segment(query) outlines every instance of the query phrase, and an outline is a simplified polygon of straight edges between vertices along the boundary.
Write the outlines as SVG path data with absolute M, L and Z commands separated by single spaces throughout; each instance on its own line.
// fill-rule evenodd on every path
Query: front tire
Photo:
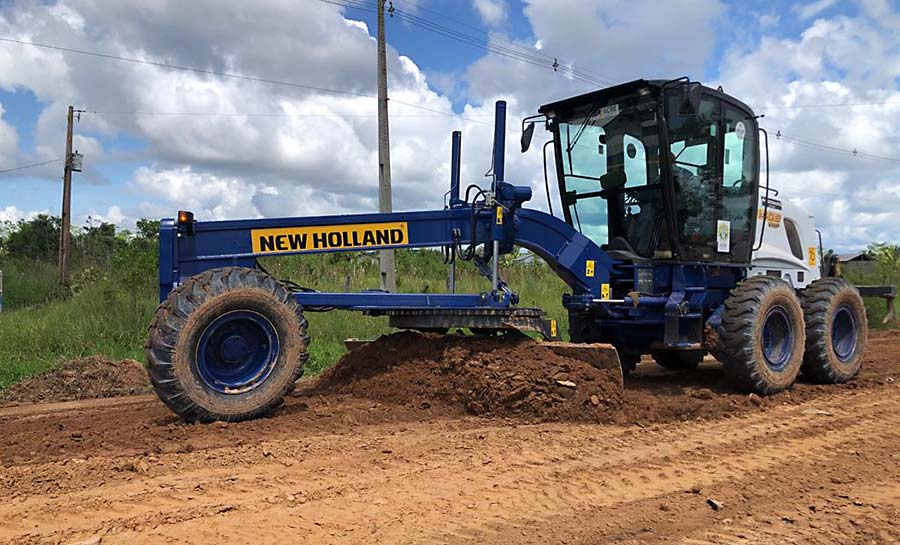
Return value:
M 763 395 L 770 395 L 787 389 L 794 383 L 802 365 L 805 341 L 805 329 L 803 313 L 799 299 L 791 286 L 781 279 L 767 276 L 755 276 L 744 281 L 732 291 L 725 303 L 725 309 L 718 333 L 720 341 L 719 355 L 722 359 L 726 377 L 738 389 Z
M 233 421 L 255 418 L 281 404 L 284 396 L 293 390 L 295 381 L 301 376 L 308 354 L 309 337 L 307 323 L 293 294 L 274 278 L 258 270 L 240 267 L 227 267 L 207 271 L 190 278 L 172 292 L 160 306 L 150 327 L 146 349 L 147 367 L 152 385 L 162 401 L 185 420 L 207 422 L 218 420 Z
M 806 350 L 801 371 L 805 377 L 815 382 L 826 384 L 844 383 L 855 377 L 860 370 L 867 342 L 868 327 L 864 304 L 857 290 L 845 280 L 838 278 L 825 278 L 814 282 L 802 292 L 801 298 L 806 324 Z

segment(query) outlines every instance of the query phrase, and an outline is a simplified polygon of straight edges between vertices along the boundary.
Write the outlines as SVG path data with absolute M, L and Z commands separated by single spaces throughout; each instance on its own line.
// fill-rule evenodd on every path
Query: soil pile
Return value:
M 452 415 L 464 413 L 489 416 L 515 416 L 546 420 L 602 421 L 606 412 L 621 405 L 623 393 L 608 370 L 598 369 L 585 362 L 561 356 L 527 337 L 513 335 L 502 338 L 483 338 L 467 336 L 446 336 L 399 332 L 382 338 L 348 354 L 313 385 L 308 394 L 348 394 L 425 409 L 433 413 Z
M 82 399 L 114 397 L 149 393 L 151 389 L 146 372 L 140 363 L 130 359 L 114 361 L 98 356 L 94 356 L 70 361 L 36 376 L 13 385 L 0 393 L 0 405 L 27 403 L 71 401 Z

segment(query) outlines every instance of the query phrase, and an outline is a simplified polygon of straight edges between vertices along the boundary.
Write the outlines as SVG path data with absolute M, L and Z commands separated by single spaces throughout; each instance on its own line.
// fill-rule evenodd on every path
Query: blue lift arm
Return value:
M 189 277 L 213 268 L 228 266 L 254 267 L 258 258 L 268 256 L 372 250 L 383 248 L 415 248 L 466 245 L 471 242 L 474 223 L 476 244 L 491 244 L 497 213 L 493 208 L 477 210 L 467 205 L 456 208 L 416 212 L 180 223 L 173 219 L 162 220 L 160 239 L 160 299 L 164 299 L 173 288 Z M 512 207 L 514 214 L 500 213 L 513 228 L 499 230 L 507 238 L 499 241 L 501 249 L 511 250 L 516 245 L 529 249 L 549 263 L 553 269 L 572 289 L 574 294 L 589 294 L 599 297 L 601 284 L 608 282 L 612 261 L 596 244 L 564 222 L 546 213 Z M 509 306 L 511 298 L 493 294 L 404 294 L 377 292 L 346 293 L 297 292 L 298 303 L 311 307 L 330 307 L 355 310 L 372 310 L 402 307 L 439 307 L 460 308 Z M 353 245 L 353 234 L 357 234 L 357 243 L 368 232 L 377 232 L 384 225 L 399 225 L 404 241 L 395 244 Z M 294 240 L 305 232 L 307 244 L 311 244 L 313 232 L 334 239 L 341 237 L 338 245 L 300 248 L 287 237 L 294 233 Z M 280 231 L 285 232 L 263 251 L 254 251 L 254 237 L 265 237 Z

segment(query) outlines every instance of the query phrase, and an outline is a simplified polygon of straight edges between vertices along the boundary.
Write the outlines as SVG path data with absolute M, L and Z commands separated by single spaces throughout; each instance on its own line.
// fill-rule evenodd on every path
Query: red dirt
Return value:
M 151 389 L 146 372 L 141 364 L 134 360 L 113 361 L 100 356 L 95 356 L 70 361 L 24 381 L 14 384 L 0 392 L 0 406 L 25 403 L 56 402 L 85 399 L 115 397 L 149 393 Z
M 900 543 L 900 338 L 874 333 L 860 378 L 841 387 L 799 384 L 789 392 L 756 402 L 721 385 L 721 366 L 711 361 L 695 372 L 671 373 L 646 360 L 627 381 L 623 403 L 604 412 L 612 423 L 536 422 L 549 416 L 513 411 L 493 396 L 469 396 L 460 385 L 437 396 L 427 373 L 421 384 L 392 388 L 391 380 L 414 377 L 408 362 L 428 362 L 430 352 L 419 346 L 409 347 L 418 357 L 382 365 L 377 371 L 346 359 L 341 367 L 355 380 L 354 395 L 337 392 L 338 383 L 309 381 L 271 417 L 237 424 L 189 425 L 176 418 L 153 396 L 0 408 L 0 543 L 33 544 L 281 543 L 386 544 L 406 543 L 595 544 L 886 544 Z M 504 364 L 478 356 L 471 365 L 464 356 L 450 369 L 459 374 L 489 372 L 501 385 L 510 380 Z M 468 399 L 490 401 L 483 416 L 470 416 L 465 406 Z M 522 373 L 536 389 L 546 381 L 545 372 Z
M 618 408 L 622 400 L 622 391 L 608 370 L 596 368 L 584 362 L 560 356 L 525 336 L 513 336 L 501 339 L 464 336 L 425 335 L 413 332 L 400 332 L 382 338 L 346 355 L 337 365 L 329 370 L 305 393 L 311 395 L 348 394 L 430 411 L 431 415 L 454 416 L 465 414 L 508 417 L 516 416 L 540 420 L 601 421 L 609 411 Z

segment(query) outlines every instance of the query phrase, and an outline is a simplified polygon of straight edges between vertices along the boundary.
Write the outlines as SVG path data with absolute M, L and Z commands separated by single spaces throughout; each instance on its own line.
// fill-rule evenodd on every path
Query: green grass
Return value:
M 93 285 L 64 301 L 55 301 L 33 309 L 13 309 L 0 314 L 0 388 L 44 370 L 68 359 L 97 354 L 103 354 L 115 359 L 128 358 L 142 359 L 142 350 L 146 328 L 156 308 L 155 300 L 147 293 L 133 299 L 127 292 L 113 288 L 108 282 Z
M 121 284 L 94 269 L 73 272 L 73 283 L 82 288 L 64 300 L 56 299 L 56 274 L 53 265 L 8 261 L 4 263 L 9 304 L 0 316 L 0 388 L 76 357 L 100 354 L 116 359 L 133 358 L 142 361 L 146 331 L 157 306 L 152 276 L 126 290 Z M 378 261 L 375 255 L 336 254 L 319 256 L 296 256 L 265 260 L 263 264 L 273 275 L 324 291 L 354 291 L 378 287 Z M 386 318 L 365 316 L 356 312 L 333 311 L 322 313 L 307 313 L 312 339 L 307 373 L 316 374 L 330 366 L 345 353 L 344 340 L 349 337 L 371 339 L 390 331 Z M 542 263 L 509 265 L 503 268 L 504 276 L 522 298 L 521 305 L 543 307 L 551 316 L 564 323 L 561 296 L 567 287 Z M 438 252 L 424 251 L 398 251 L 398 287 L 402 292 L 446 292 L 447 270 Z M 476 273 L 472 265 L 464 264 L 459 267 L 457 291 L 481 292 L 489 289 L 489 281 Z
M 48 302 L 56 295 L 55 288 L 58 278 L 58 270 L 56 264 L 45 261 L 8 259 L 0 260 L 0 269 L 3 273 L 4 308 L 8 310 L 42 305 Z

